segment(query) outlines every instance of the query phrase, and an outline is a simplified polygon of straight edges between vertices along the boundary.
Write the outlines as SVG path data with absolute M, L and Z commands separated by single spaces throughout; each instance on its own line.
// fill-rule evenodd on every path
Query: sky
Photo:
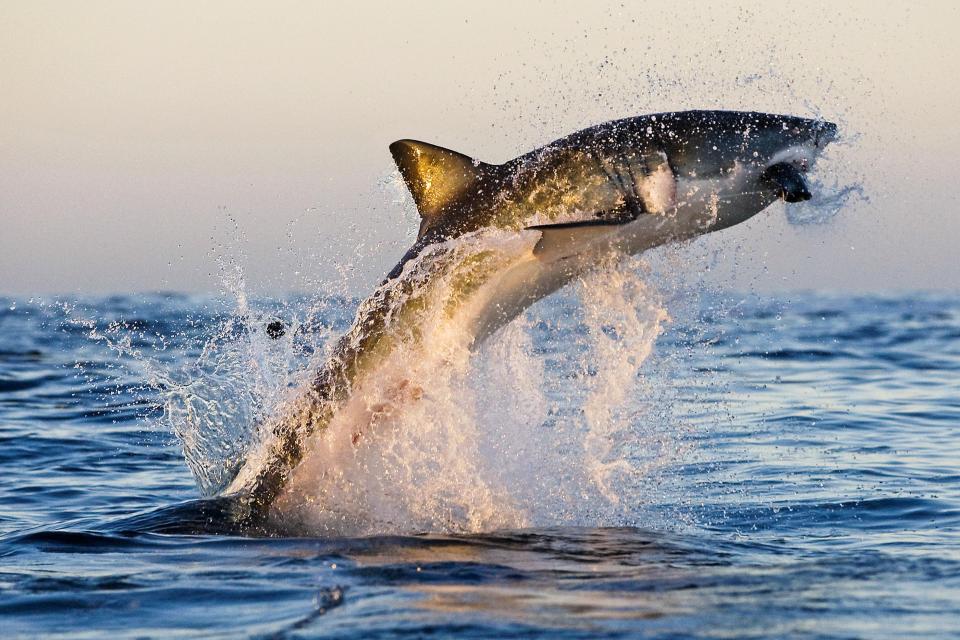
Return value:
M 819 175 L 835 190 L 853 186 L 860 191 L 835 213 L 804 224 L 786 217 L 780 204 L 748 223 L 700 240 L 680 252 L 691 273 L 733 288 L 859 290 L 960 288 L 960 213 L 956 193 L 960 140 L 960 9 L 950 3 L 517 2 L 513 1 L 371 3 L 196 1 L 141 2 L 0 0 L 0 294 L 29 295 L 158 291 L 218 291 L 229 273 L 242 272 L 245 288 L 263 294 L 337 286 L 359 295 L 376 283 L 411 243 L 418 217 L 386 150 L 391 141 L 407 137 L 431 141 L 489 162 L 501 162 L 574 131 L 606 120 L 660 111 L 701 108 L 760 110 L 826 118 L 839 123 L 844 140 L 825 157 Z

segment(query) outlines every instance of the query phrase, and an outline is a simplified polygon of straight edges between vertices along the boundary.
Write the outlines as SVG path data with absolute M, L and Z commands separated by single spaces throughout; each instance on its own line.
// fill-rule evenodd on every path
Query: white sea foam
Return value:
M 642 499 L 640 482 L 669 460 L 671 425 L 662 422 L 663 412 L 649 412 L 650 391 L 640 371 L 667 316 L 655 291 L 645 284 L 638 259 L 625 259 L 592 272 L 575 285 L 579 304 L 562 297 L 547 299 L 497 333 L 474 353 L 466 323 L 452 319 L 446 309 L 455 293 L 456 264 L 472 255 L 493 251 L 506 260 L 529 250 L 516 234 L 490 233 L 459 240 L 454 246 L 428 253 L 407 266 L 407 275 L 430 269 L 430 286 L 406 294 L 423 298 L 417 317 L 402 320 L 417 331 L 402 330 L 390 355 L 361 381 L 329 426 L 311 439 L 308 452 L 274 511 L 279 521 L 293 529 L 342 534 L 366 534 L 405 531 L 475 531 L 527 525 L 629 523 Z M 254 310 L 244 296 L 238 293 L 236 315 L 206 344 L 191 378 L 168 393 L 167 416 L 183 443 L 186 458 L 206 494 L 220 491 L 259 437 L 264 418 L 288 400 L 324 356 L 316 356 L 305 371 L 296 354 L 297 327 L 322 323 L 329 310 L 317 302 L 299 310 L 300 321 L 281 340 L 268 340 L 261 327 L 271 314 Z M 323 332 L 312 345 L 321 354 L 330 334 Z M 480 300 L 485 291 L 472 292 Z

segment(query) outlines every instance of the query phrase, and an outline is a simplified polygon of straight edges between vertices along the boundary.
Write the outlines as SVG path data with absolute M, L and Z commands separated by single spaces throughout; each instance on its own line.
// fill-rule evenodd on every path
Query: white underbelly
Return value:
M 646 214 L 629 223 L 611 228 L 611 233 L 575 254 L 550 261 L 540 260 L 532 251 L 519 257 L 483 289 L 465 312 L 468 316 L 477 344 L 514 318 L 533 303 L 557 290 L 599 262 L 604 254 L 617 253 L 634 255 L 663 244 L 689 239 L 710 231 L 722 229 L 744 221 L 762 210 L 775 200 L 774 194 L 760 190 L 756 174 L 742 169 L 733 171 L 723 178 L 680 180 L 676 186 L 676 199 L 672 207 L 660 213 Z

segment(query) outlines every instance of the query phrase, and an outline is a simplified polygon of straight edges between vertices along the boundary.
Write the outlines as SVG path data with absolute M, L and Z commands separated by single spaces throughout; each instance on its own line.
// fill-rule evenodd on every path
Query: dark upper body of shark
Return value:
M 322 430 L 368 374 L 390 353 L 400 326 L 426 310 L 417 289 L 430 287 L 430 269 L 453 276 L 458 285 L 443 307 L 452 322 L 458 322 L 477 344 L 526 308 L 609 256 L 636 254 L 647 248 L 739 224 L 779 199 L 792 203 L 811 198 L 804 176 L 822 149 L 836 137 L 836 126 L 826 121 L 750 112 L 690 111 L 640 116 L 593 126 L 500 165 L 487 164 L 450 150 L 414 140 L 396 141 L 389 148 L 422 216 L 418 239 L 374 294 L 361 305 L 352 328 L 341 339 L 309 389 L 270 419 L 260 449 L 241 469 L 225 493 L 241 497 L 244 518 L 252 524 L 264 518 L 303 457 L 307 439 Z M 529 239 L 527 249 L 505 255 L 489 248 L 466 256 L 455 252 L 458 241 L 488 232 L 511 233 Z

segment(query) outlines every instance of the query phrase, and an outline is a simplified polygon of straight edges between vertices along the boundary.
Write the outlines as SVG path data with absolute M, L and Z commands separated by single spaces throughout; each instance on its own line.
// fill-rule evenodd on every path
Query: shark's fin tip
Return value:
M 491 165 L 476 160 L 458 152 L 435 145 L 411 139 L 403 139 L 390 144 L 389 149 L 425 223 L 440 213 L 444 208 L 476 185 L 486 173 Z

